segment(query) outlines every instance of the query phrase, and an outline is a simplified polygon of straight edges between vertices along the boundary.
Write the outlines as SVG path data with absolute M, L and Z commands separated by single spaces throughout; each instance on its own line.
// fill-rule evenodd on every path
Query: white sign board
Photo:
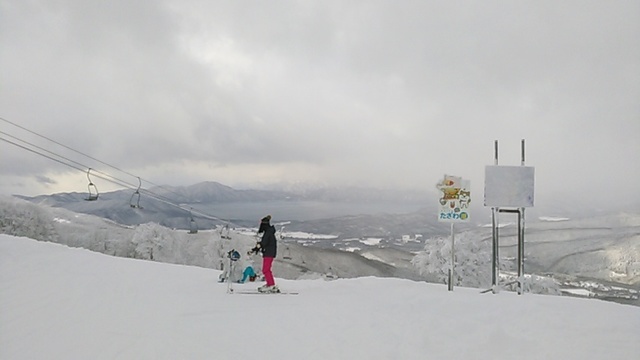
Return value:
M 485 184 L 484 205 L 494 207 L 533 207 L 534 203 L 534 178 L 535 176 L 534 167 L 522 166 L 495 166 L 485 166 Z
M 444 177 L 436 186 L 441 191 L 439 203 L 438 221 L 445 222 L 467 222 L 470 218 L 469 206 L 471 201 L 470 190 L 470 181 L 458 177 L 446 175 Z

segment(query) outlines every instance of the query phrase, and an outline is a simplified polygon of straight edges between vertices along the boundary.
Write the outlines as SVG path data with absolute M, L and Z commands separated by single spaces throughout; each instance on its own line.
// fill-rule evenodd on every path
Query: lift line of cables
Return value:
M 194 228 L 195 221 L 193 218 L 193 214 L 211 220 L 219 221 L 227 225 L 233 225 L 231 222 L 192 208 L 188 208 L 175 202 L 171 199 L 146 189 L 141 189 L 143 181 L 183 198 L 183 195 L 139 177 L 117 167 L 100 160 L 26 128 L 4 118 L 0 117 L 1 120 L 30 133 L 104 165 L 112 168 L 130 176 L 137 178 L 138 185 L 132 184 L 107 173 L 95 169 L 76 161 L 2 131 L 0 133 L 1 134 L 15 141 L 0 137 L 0 140 L 17 147 L 82 172 L 86 173 L 89 183 L 89 197 L 84 200 L 97 200 L 98 196 L 97 187 L 91 181 L 90 174 L 94 173 L 93 176 L 109 182 L 135 191 L 132 196 L 131 207 L 140 208 L 139 201 L 141 194 L 189 213 L 190 219 L 190 233 L 197 233 L 197 228 Z M 137 199 L 134 205 L 133 200 L 136 195 Z
M 71 151 L 102 164 L 133 177 L 138 177 L 131 173 L 121 169 L 113 165 L 109 164 L 87 154 L 72 148 L 59 142 L 24 127 L 20 125 L 10 121 L 4 118 L 0 117 L 0 121 L 1 120 L 25 131 L 29 133 L 37 136 Z M 150 181 L 143 180 L 151 185 L 161 188 L 166 191 L 171 192 L 178 196 L 183 196 L 180 194 L 176 193 L 169 189 L 165 188 Z

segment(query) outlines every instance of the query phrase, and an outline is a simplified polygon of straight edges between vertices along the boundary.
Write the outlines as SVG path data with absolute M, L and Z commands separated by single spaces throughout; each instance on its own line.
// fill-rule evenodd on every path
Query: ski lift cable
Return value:
M 127 188 L 135 189 L 134 186 L 107 174 L 101 175 L 102 173 L 94 169 L 82 164 L 44 149 L 43 150 L 69 162 L 67 162 L 25 146 L 4 138 L 0 137 L 0 141 L 1 140 L 10 144 L 51 160 L 59 163 L 66 166 L 70 167 L 83 173 L 87 173 L 87 169 L 90 169 L 99 174 L 93 174 L 93 176 L 110 182 L 120 186 L 129 187 Z M 32 145 L 27 142 L 27 144 Z M 89 179 L 90 183 L 92 181 Z
M 48 137 L 40 134 L 8 120 L 0 116 L 0 120 L 4 121 L 12 125 L 30 133 L 54 143 L 65 148 L 81 155 L 98 162 L 104 165 L 106 165 L 122 172 L 130 175 L 135 177 L 135 175 L 130 174 L 127 172 L 93 157 L 82 152 L 74 149 L 70 147 Z
M 34 135 L 49 141 L 71 151 L 86 157 L 90 159 L 112 168 L 130 176 L 139 178 L 139 177 L 127 171 L 123 170 L 118 167 L 114 166 L 80 151 L 72 148 L 48 137 L 40 134 L 32 130 L 26 128 L 7 119 L 0 116 L 0 120 L 1 120 Z M 158 185 L 152 182 L 145 179 L 141 179 L 148 183 L 157 187 L 161 188 L 166 191 L 170 192 L 180 197 L 184 197 L 184 195 L 178 193 L 161 185 Z
M 81 171 L 85 172 L 84 168 L 85 169 L 89 168 L 95 172 L 107 177 L 112 178 L 122 183 L 127 184 L 127 187 L 135 187 L 134 185 L 127 182 L 125 180 L 119 179 L 113 176 L 95 169 L 76 161 L 34 144 L 2 131 L 0 131 L 0 134 L 2 134 L 16 140 L 42 151 L 65 160 L 69 162 L 77 165 L 81 167 L 82 169 L 75 168 Z M 9 141 L 7 141 L 17 146 L 17 144 Z M 44 154 L 33 151 L 33 152 L 42 155 Z M 25 149 L 27 149 L 23 146 L 18 146 Z M 47 156 L 46 157 L 51 159 L 51 157 Z
M 2 134 L 20 142 L 28 145 L 32 147 L 58 157 L 75 164 L 80 166 L 82 168 L 86 168 L 88 167 L 76 161 L 70 159 L 43 148 L 34 144 L 28 142 L 12 135 L 2 131 L 0 131 L 0 134 Z M 17 144 L 7 140 L 6 141 L 12 144 L 20 147 L 24 149 L 28 149 L 26 147 L 17 145 Z M 83 169 L 78 169 L 83 171 L 85 170 Z M 47 156 L 47 157 L 51 159 L 51 158 Z
M 3 134 L 32 147 L 47 153 L 51 155 L 67 161 L 76 165 L 80 166 L 80 168 L 73 166 L 53 158 L 40 152 L 34 150 L 5 139 L 1 139 L 14 145 L 50 159 L 61 163 L 67 165 L 84 173 L 88 169 L 93 170 L 93 172 L 104 176 L 93 175 L 102 179 L 110 181 L 119 185 L 131 188 L 135 188 L 135 186 L 125 181 L 126 180 L 119 179 L 113 176 L 95 169 L 76 161 L 69 158 L 56 153 L 9 134 L 2 131 L 0 131 L 0 134 Z M 90 184 L 92 179 L 89 179 Z M 115 181 L 109 180 L 114 179 Z
M 71 164 L 63 162 L 62 160 L 58 159 L 55 158 L 42 153 L 40 153 L 32 149 L 1 137 L 0 136 L 0 140 L 1 140 L 8 143 L 23 149 L 44 157 L 70 167 L 74 169 L 78 170 L 84 173 L 85 169 L 77 167 Z
M 158 195 L 151 191 L 143 189 L 139 190 L 155 200 L 156 200 L 185 211 L 212 220 L 217 220 L 229 224 L 234 224 L 230 221 L 216 217 L 197 210 L 189 209 L 164 198 L 163 196 Z M 0 137 L 1 140 L 28 151 L 40 156 L 42 156 L 51 160 L 72 168 L 86 174 L 88 172 L 84 169 L 73 165 L 79 163 L 69 160 L 72 163 L 68 163 L 61 160 L 14 142 Z M 117 181 L 111 175 L 104 176 L 100 174 L 94 174 L 93 176 L 120 186 L 123 186 L 132 189 L 136 189 L 132 185 L 121 181 Z M 95 169 L 90 168 L 90 169 L 95 171 Z M 66 160 L 69 159 L 62 157 Z M 79 164 L 83 166 L 85 165 Z
M 48 150 L 12 135 L 0 131 L 3 134 L 28 145 L 73 163 L 80 166 L 82 168 L 72 167 L 78 170 L 84 172 L 89 166 L 83 164 Z M 107 180 L 117 184 L 132 189 L 136 189 L 135 185 L 106 173 L 93 168 L 91 169 L 98 174 L 102 174 L 103 176 L 94 175 L 105 180 Z M 54 140 L 52 140 L 45 136 L 38 134 L 19 125 L 13 123 L 1 117 L 0 119 L 27 131 L 78 153 L 91 159 L 95 159 L 95 158 L 73 149 Z M 177 195 L 182 198 L 183 195 L 158 185 L 157 186 Z M 97 159 L 95 160 L 121 171 L 119 168 L 112 166 Z M 8 140 L 7 142 L 25 149 L 28 149 Z M 156 197 L 162 197 L 164 196 L 148 192 Z M 39 155 L 44 155 L 35 151 L 29 150 Z M 174 202 L 171 199 L 164 197 L 169 202 Z M 150 184 L 156 185 L 148 180 L 144 180 Z M 106 177 L 114 179 L 115 181 L 104 178 Z M 56 161 L 66 165 L 69 165 L 57 160 Z M 142 178 L 137 177 L 140 183 Z M 50 159 L 55 160 L 49 156 L 45 156 Z M 127 174 L 131 173 L 125 172 Z
M 56 153 L 4 132 L 0 131 L 3 134 L 42 151 L 40 152 L 28 147 L 0 137 L 1 140 L 20 148 L 72 168 L 81 172 L 86 173 L 88 168 L 94 171 L 93 176 L 112 183 L 144 194 L 149 197 L 166 204 L 183 210 L 207 219 L 219 221 L 228 224 L 235 225 L 229 220 L 223 219 L 203 212 L 198 210 L 188 209 L 176 203 L 172 200 L 147 189 L 143 189 L 126 181 L 113 176 L 104 172 L 100 171 Z M 54 156 L 48 155 L 42 152 L 48 153 Z M 143 179 L 140 179 L 140 186 Z M 0 117 L 1 120 L 8 121 Z M 86 156 L 92 159 L 94 157 Z M 65 159 L 67 162 L 60 160 Z M 64 145 L 60 144 L 62 146 L 68 148 Z M 96 161 L 103 162 L 96 159 Z M 21 128 L 19 125 L 15 125 Z M 179 194 L 179 196 L 184 196 Z

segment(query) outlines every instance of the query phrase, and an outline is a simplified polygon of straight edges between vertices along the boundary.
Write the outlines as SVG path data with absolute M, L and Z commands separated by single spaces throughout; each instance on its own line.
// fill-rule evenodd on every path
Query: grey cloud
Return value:
M 48 177 L 39 175 L 36 175 L 36 180 L 40 183 L 48 185 L 53 185 L 57 184 L 57 181 Z
M 537 182 L 546 189 L 565 190 L 561 177 L 578 192 L 607 192 L 603 183 L 614 173 L 626 173 L 624 185 L 631 188 L 640 172 L 634 155 L 639 153 L 640 113 L 640 46 L 636 41 L 640 33 L 640 5 L 634 2 L 556 1 L 498 2 L 350 1 L 266 2 L 168 1 L 164 2 L 4 1 L 0 10 L 0 62 L 3 87 L 0 91 L 1 115 L 127 169 L 195 161 L 218 166 L 246 167 L 245 175 L 258 165 L 286 168 L 290 164 L 306 164 L 336 182 L 369 182 L 382 186 L 421 186 L 449 171 L 467 175 L 477 184 L 483 180 L 483 166 L 492 162 L 492 142 L 498 138 L 504 146 L 504 163 L 517 164 L 519 139 L 526 138 L 530 163 L 539 167 Z M 20 161 L 19 151 L 10 162 Z M 40 164 L 30 171 L 42 171 Z M 282 178 L 292 178 L 290 170 Z

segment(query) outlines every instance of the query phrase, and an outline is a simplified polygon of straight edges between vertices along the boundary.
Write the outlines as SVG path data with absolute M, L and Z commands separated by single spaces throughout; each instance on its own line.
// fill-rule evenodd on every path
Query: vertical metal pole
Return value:
M 498 282 L 497 277 L 497 248 L 498 241 L 497 240 L 498 235 L 497 222 L 496 215 L 497 217 L 497 212 L 495 207 L 492 207 L 492 265 L 492 286 L 494 289 Z
M 523 207 L 519 209 L 518 216 L 518 279 L 518 294 L 522 295 L 524 291 L 524 240 L 525 218 L 525 208 Z M 525 141 L 523 138 L 521 141 L 521 166 L 525 166 Z
M 454 224 L 452 221 L 451 226 L 451 261 L 449 273 L 449 278 L 448 291 L 453 291 L 455 274 L 455 263 L 454 232 Z
M 522 215 L 521 208 L 518 212 L 518 244 L 517 248 L 518 252 L 517 258 L 518 264 L 517 275 L 518 273 L 518 286 L 517 291 L 518 295 L 522 295 L 524 283 L 523 285 L 523 274 L 522 272 L 523 268 L 522 264 L 523 262 L 522 253 L 523 255 L 522 228 Z
M 499 268 L 498 253 L 498 207 L 492 207 L 492 287 L 494 294 L 498 283 L 498 266 Z M 494 165 L 498 165 L 498 140 L 494 140 Z

